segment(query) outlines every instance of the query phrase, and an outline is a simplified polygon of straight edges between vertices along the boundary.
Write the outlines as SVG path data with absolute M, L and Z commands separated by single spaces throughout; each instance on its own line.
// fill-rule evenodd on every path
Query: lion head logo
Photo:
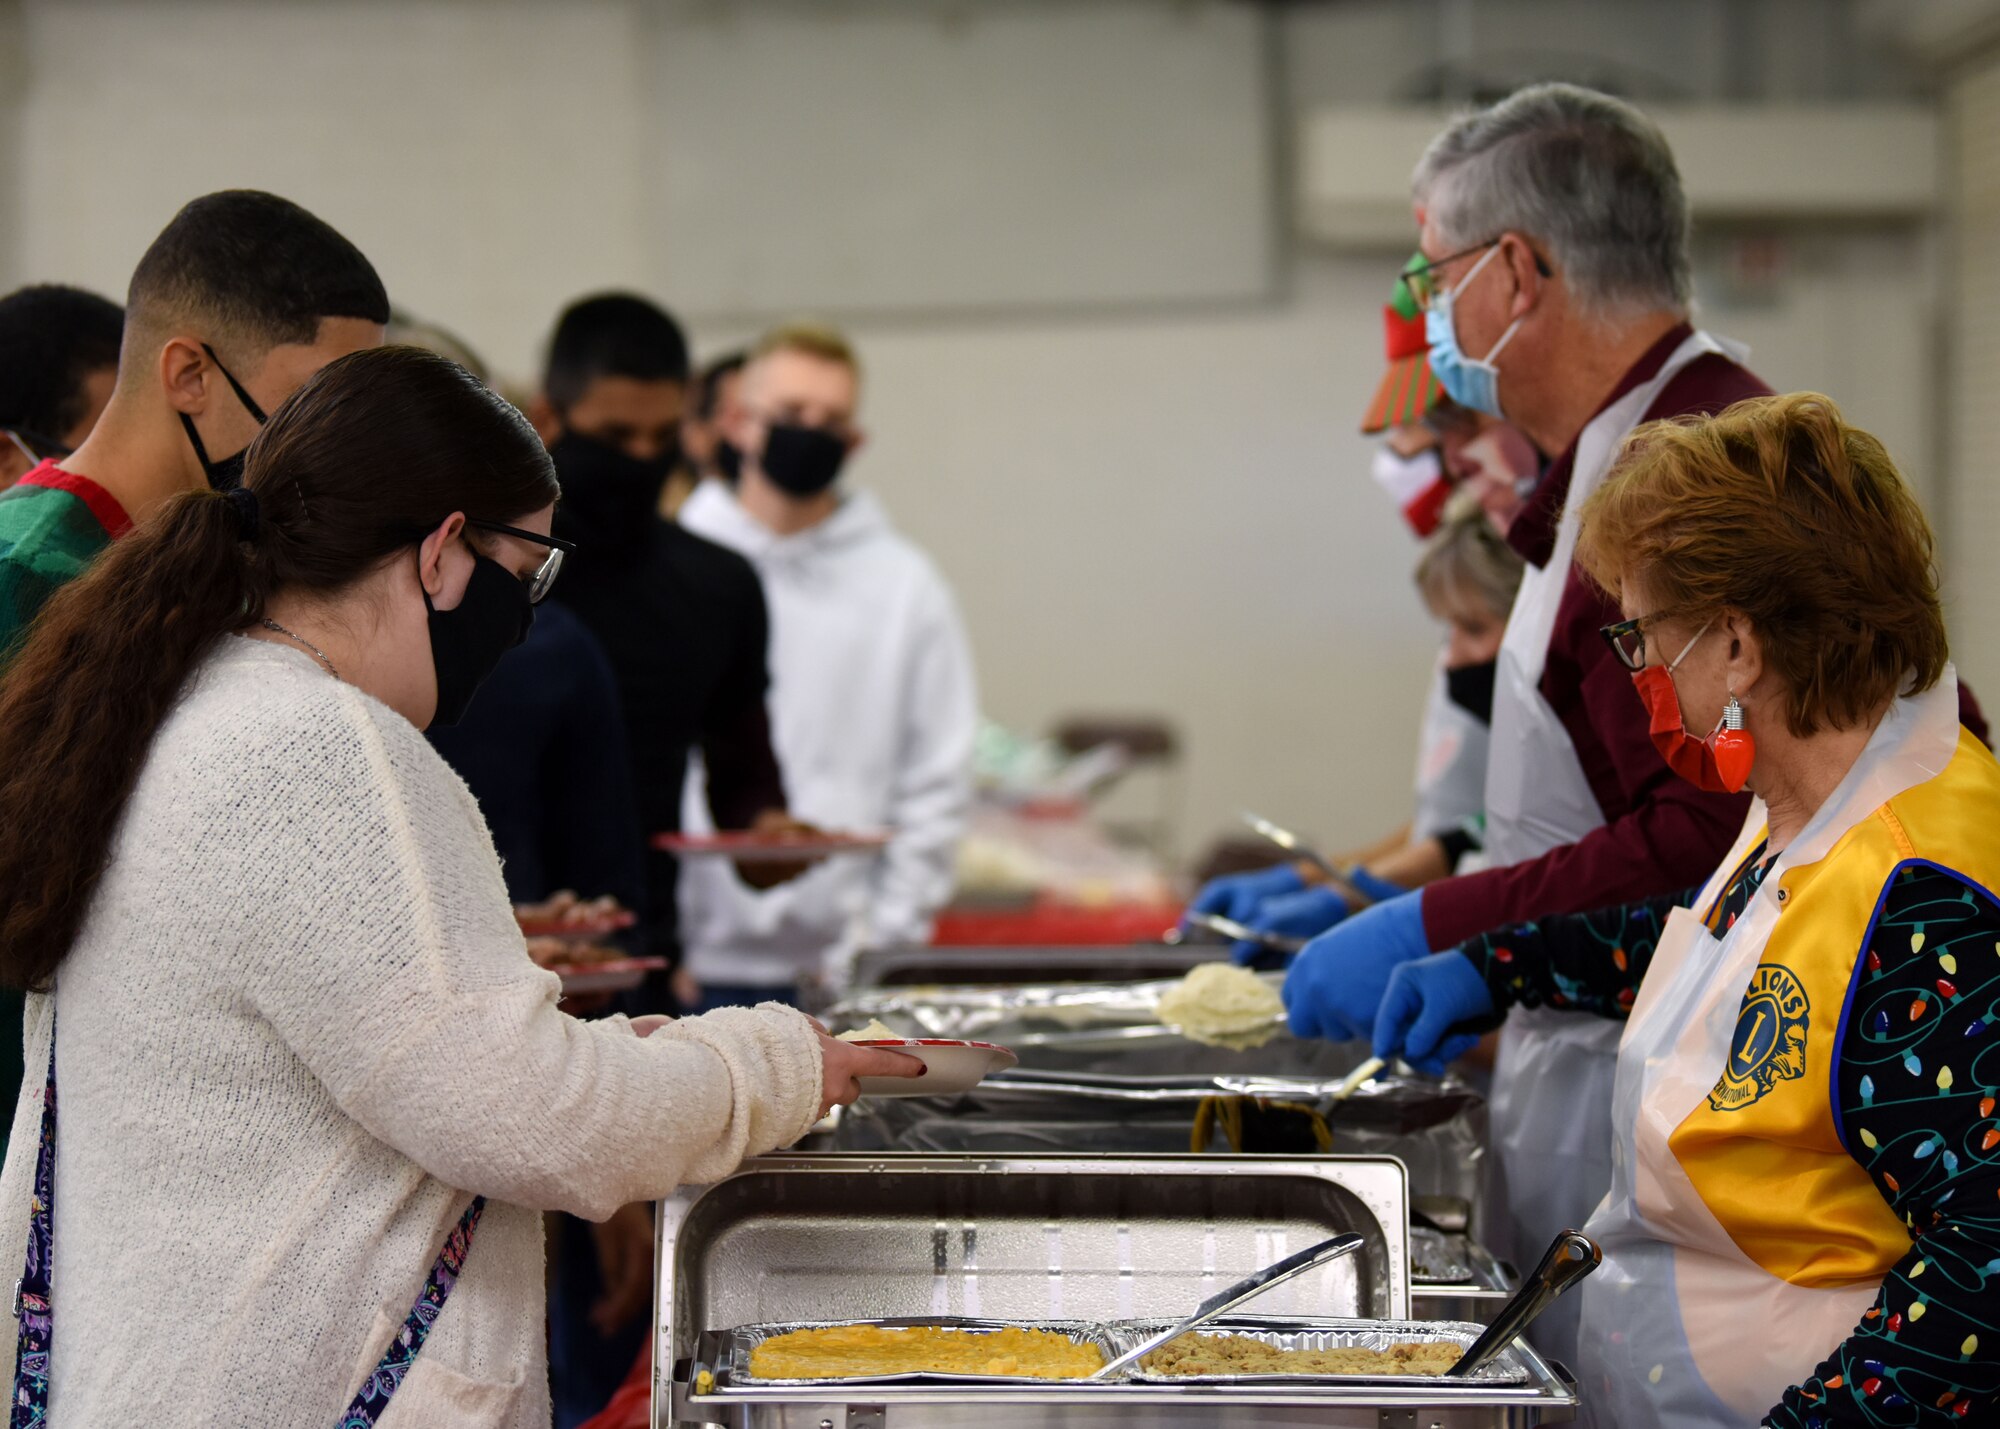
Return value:
M 1807 1069 L 1809 1033 L 1809 1003 L 1799 978 L 1782 965 L 1767 963 L 1756 968 L 1742 1001 L 1723 1071 L 1707 1102 L 1717 1112 L 1737 1111 L 1755 1104 L 1784 1082 L 1803 1078 Z

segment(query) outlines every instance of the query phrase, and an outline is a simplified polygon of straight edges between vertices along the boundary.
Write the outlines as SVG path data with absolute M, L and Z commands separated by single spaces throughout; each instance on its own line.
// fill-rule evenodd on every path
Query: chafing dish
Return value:
M 1449 1235 L 1414 1226 L 1410 1233 L 1413 1313 L 1421 1320 L 1462 1321 L 1486 1323 L 1517 1287 L 1519 1277 L 1477 1242 L 1464 1235 Z
M 1530 1353 L 1528 1384 L 1361 1386 L 1025 1382 L 775 1385 L 736 1382 L 716 1370 L 730 1329 L 779 1322 L 965 1317 L 1026 1322 L 1123 1321 L 1176 1314 L 1238 1277 L 1325 1236 L 1351 1230 L 1364 1236 L 1364 1251 L 1274 1290 L 1258 1305 L 1266 1318 L 1408 1320 L 1407 1195 L 1403 1168 L 1391 1159 L 1327 1157 L 1305 1162 L 1217 1156 L 846 1156 L 761 1158 L 709 1188 L 689 1188 L 661 1205 L 654 1425 L 723 1424 L 746 1429 L 912 1429 L 916 1426 L 1160 1425 L 1175 1429 L 1254 1422 L 1295 1426 L 1524 1425 L 1559 1422 L 1574 1404 L 1574 1389 Z
M 1484 1107 L 1477 1094 L 1460 1082 L 1380 1076 L 1335 1105 L 1339 1076 L 1284 1076 L 1192 1071 L 1144 1075 L 1047 1071 L 1025 1066 L 1002 1073 L 962 1096 L 864 1101 L 844 1111 L 832 1138 L 833 1148 L 861 1152 L 1017 1152 L 1110 1151 L 1130 1153 L 1176 1153 L 1198 1149 L 1220 1152 L 1312 1155 L 1324 1152 L 1395 1156 L 1408 1167 L 1413 1189 L 1472 1201 L 1482 1187 Z M 1237 1098 L 1256 1104 L 1260 1115 L 1217 1116 L 1216 1105 Z

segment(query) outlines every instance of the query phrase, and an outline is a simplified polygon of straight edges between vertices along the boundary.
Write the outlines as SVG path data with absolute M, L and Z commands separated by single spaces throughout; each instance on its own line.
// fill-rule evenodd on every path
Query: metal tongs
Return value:
M 1190 911 L 1183 915 L 1183 923 L 1214 934 L 1229 941 L 1248 941 L 1273 952 L 1288 956 L 1298 953 L 1305 945 L 1307 940 L 1277 933 L 1257 930 L 1224 916 Z M 1176 927 L 1162 935 L 1162 941 L 1170 945 L 1179 945 L 1185 941 L 1180 928 Z
M 1087 1378 L 1097 1380 L 1111 1376 L 1200 1325 L 1225 1314 L 1258 1295 L 1323 1264 L 1359 1249 L 1365 1242 L 1360 1234 L 1348 1233 L 1317 1243 L 1229 1286 L 1203 1301 L 1191 1316 L 1140 1342 L 1137 1346 L 1105 1364 Z
M 1447 1372 L 1449 1376 L 1469 1376 L 1514 1343 L 1550 1304 L 1598 1268 L 1602 1258 L 1600 1248 L 1584 1234 L 1570 1228 L 1561 1233 L 1517 1293 L 1498 1311 L 1490 1325 Z
M 1241 816 L 1242 820 L 1252 831 L 1284 851 L 1315 866 L 1346 903 L 1350 914 L 1372 905 L 1375 900 L 1361 890 L 1354 880 L 1354 868 L 1337 864 L 1291 831 L 1247 810 Z

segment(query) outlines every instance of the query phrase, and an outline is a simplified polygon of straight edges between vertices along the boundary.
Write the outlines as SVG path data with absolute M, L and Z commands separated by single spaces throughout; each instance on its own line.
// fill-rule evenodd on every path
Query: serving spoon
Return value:
M 1365 1242 L 1360 1234 L 1346 1233 L 1312 1245 L 1227 1287 L 1202 1302 L 1191 1316 L 1149 1337 L 1086 1378 L 1098 1381 L 1117 1373 L 1180 1336 L 1228 1312 L 1269 1289 L 1360 1248 Z
M 1538 1266 L 1512 1298 L 1503 1305 L 1485 1330 L 1446 1374 L 1453 1377 L 1470 1375 L 1513 1344 L 1550 1304 L 1596 1270 L 1601 1262 L 1601 1251 L 1597 1244 L 1579 1231 L 1567 1229 L 1556 1238 Z

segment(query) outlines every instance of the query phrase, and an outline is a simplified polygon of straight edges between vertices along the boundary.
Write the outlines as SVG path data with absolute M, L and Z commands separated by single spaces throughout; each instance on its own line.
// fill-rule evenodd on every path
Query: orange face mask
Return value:
M 1706 625 L 1670 664 L 1649 666 L 1633 674 L 1633 682 L 1650 716 L 1649 736 L 1670 769 L 1706 792 L 1734 794 L 1743 788 L 1755 762 L 1754 738 L 1743 728 L 1741 707 L 1732 693 L 1715 730 L 1704 740 L 1687 732 L 1671 673 L 1709 630 Z

